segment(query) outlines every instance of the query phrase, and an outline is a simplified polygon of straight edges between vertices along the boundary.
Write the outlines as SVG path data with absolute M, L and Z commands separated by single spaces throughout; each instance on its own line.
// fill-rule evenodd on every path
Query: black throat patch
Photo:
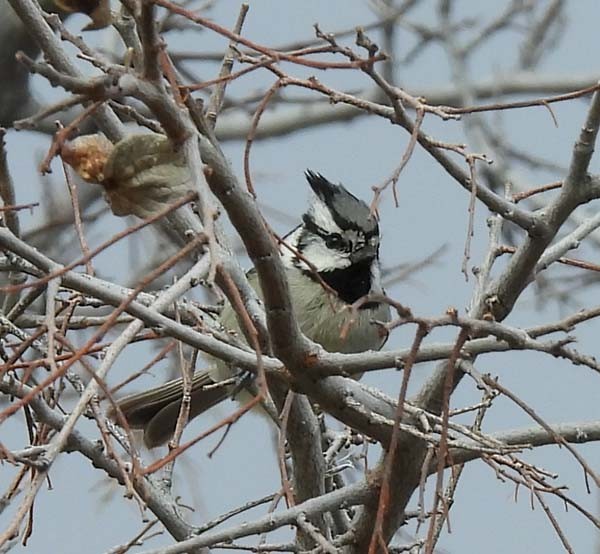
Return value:
M 346 268 L 320 272 L 318 274 L 330 287 L 336 291 L 340 299 L 349 304 L 352 304 L 362 297 L 368 294 L 371 289 L 371 266 L 374 261 L 373 259 L 365 259 Z M 375 303 L 365 303 L 359 309 L 372 308 Z M 309 270 L 307 274 L 314 276 Z

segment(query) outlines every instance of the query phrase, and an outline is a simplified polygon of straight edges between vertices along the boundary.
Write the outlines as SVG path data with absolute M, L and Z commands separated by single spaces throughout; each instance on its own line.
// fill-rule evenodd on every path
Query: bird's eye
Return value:
M 330 248 L 334 248 L 338 249 L 344 246 L 344 240 L 340 234 L 338 233 L 333 233 L 329 235 L 328 235 L 326 239 L 326 245 Z

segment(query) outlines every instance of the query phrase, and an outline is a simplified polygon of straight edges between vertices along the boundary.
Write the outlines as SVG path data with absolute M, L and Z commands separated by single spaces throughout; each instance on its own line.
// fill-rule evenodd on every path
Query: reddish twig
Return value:
M 50 165 L 53 158 L 59 154 L 64 144 L 70 136 L 77 128 L 80 123 L 81 123 L 101 106 L 104 102 L 103 99 L 92 104 L 74 119 L 70 124 L 65 127 L 60 126 L 55 134 L 48 152 L 41 165 L 40 166 L 40 171 L 42 174 L 51 173 Z
M 254 42 L 206 18 L 199 16 L 177 4 L 168 0 L 152 0 L 153 3 L 162 6 L 172 12 L 182 16 L 227 38 L 232 41 L 236 42 L 281 62 L 281 60 L 317 69 L 353 69 L 387 59 L 386 54 L 379 54 L 367 59 L 357 58 L 356 61 L 344 62 L 319 62 L 312 60 L 308 60 L 302 57 L 287 54 L 277 51 Z
M 8 205 L 0 206 L 0 212 L 13 211 L 18 211 L 27 209 L 31 210 L 34 208 L 39 206 L 41 204 L 38 202 L 31 202 L 33 203 Z
M 382 192 L 392 183 L 392 188 L 395 205 L 397 208 L 399 205 L 397 191 L 397 183 L 402 171 L 412 156 L 418 137 L 421 126 L 424 119 L 425 113 L 422 109 L 417 109 L 414 125 L 409 142 L 402 157 L 399 165 L 394 171 L 392 175 L 381 185 L 372 187 L 375 194 L 370 207 L 372 214 L 376 212 L 378 208 Z
M 294 393 L 291 389 L 287 394 L 284 403 L 280 416 L 280 420 L 281 424 L 279 429 L 277 449 L 278 459 L 278 463 L 280 471 L 282 484 L 282 490 L 285 497 L 288 507 L 294 506 L 295 502 L 292 488 L 287 470 L 286 461 L 286 450 L 287 430 L 290 413 L 294 398 Z
M 512 200 L 515 204 L 522 200 L 530 197 L 537 194 L 562 187 L 564 181 L 556 181 L 551 183 L 544 185 L 525 191 L 517 193 L 512 196 Z
M 553 103 L 571 100 L 592 94 L 600 89 L 599 83 L 594 85 L 571 92 L 555 96 L 530 100 L 505 103 L 497 103 L 478 106 L 471 106 L 460 108 L 446 106 L 444 108 L 448 113 L 457 115 L 473 113 L 515 109 L 539 106 L 549 107 L 547 105 Z
M 385 552 L 386 548 L 386 542 L 383 528 L 385 516 L 388 510 L 391 494 L 390 485 L 394 464 L 394 459 L 400 436 L 400 430 L 399 425 L 402 419 L 404 411 L 404 404 L 406 397 L 411 371 L 413 366 L 421 344 L 423 340 L 429 331 L 426 325 L 419 324 L 410 351 L 405 363 L 403 377 L 399 394 L 394 420 L 394 425 L 388 451 L 386 455 L 376 517 L 373 532 L 369 546 L 368 554 L 376 554 L 378 545 L 382 545 Z
M 276 92 L 285 84 L 282 79 L 279 79 L 270 87 L 259 104 L 252 119 L 252 121 L 245 145 L 243 158 L 244 172 L 247 188 L 254 198 L 256 198 L 256 193 L 251 180 L 250 165 L 249 159 L 251 146 L 256 135 L 256 131 L 261 117 L 265 110 L 269 102 Z
M 486 385 L 499 391 L 500 393 L 508 398 L 518 406 L 550 434 L 558 445 L 563 446 L 569 451 L 578 462 L 584 471 L 585 482 L 589 494 L 591 492 L 588 480 L 588 475 L 592 477 L 597 487 L 600 487 L 600 477 L 570 443 L 565 440 L 562 436 L 558 434 L 526 403 L 505 387 L 499 384 L 497 380 L 484 375 L 482 377 Z
M 92 250 L 86 255 L 56 271 L 49 273 L 44 277 L 32 282 L 18 285 L 8 285 L 0 288 L 0 292 L 15 292 L 23 289 L 43 286 L 52 279 L 59 277 L 78 266 L 85 264 L 107 248 L 124 238 L 159 220 L 161 218 L 196 198 L 196 193 L 190 192 L 175 202 L 166 207 L 159 212 L 151 216 L 144 219 L 140 222 L 115 235 L 110 239 Z
M 443 475 L 447 457 L 449 453 L 448 448 L 448 435 L 449 405 L 450 397 L 453 387 L 454 376 L 457 364 L 460 354 L 462 348 L 469 337 L 469 331 L 463 327 L 459 333 L 451 355 L 446 365 L 446 372 L 443 392 L 442 405 L 442 426 L 439 445 L 437 455 L 437 474 L 434 503 L 426 541 L 425 545 L 426 549 L 426 554 L 432 554 L 434 546 L 434 536 L 439 503 L 442 498 Z
M 58 373 L 53 373 L 36 386 L 25 396 L 9 406 L 0 414 L 0 423 L 1 423 L 23 406 L 27 405 L 28 402 L 48 386 L 65 374 L 72 365 L 83 358 L 107 332 L 112 326 L 120 314 L 124 312 L 127 308 L 136 298 L 141 291 L 150 283 L 197 248 L 205 239 L 203 235 L 199 235 L 194 238 L 177 253 L 164 262 L 158 267 L 147 275 L 136 287 L 129 296 L 127 296 L 111 314 L 106 321 L 78 351 L 67 361 L 63 364 Z
M 587 261 L 569 257 L 559 257 L 556 261 L 561 264 L 569 266 L 596 272 L 600 272 L 600 264 L 595 264 Z M 510 246 L 502 245 L 498 247 L 498 254 L 513 254 L 516 252 L 516 248 Z
M 192 446 L 225 426 L 226 432 L 211 453 L 220 446 L 228 431 L 238 420 L 268 396 L 267 384 L 262 357 L 262 353 L 257 330 L 245 307 L 240 294 L 231 277 L 224 270 L 220 264 L 216 269 L 221 279 L 221 284 L 232 306 L 240 318 L 241 327 L 250 346 L 254 349 L 257 359 L 257 372 L 258 394 L 230 415 L 217 423 L 193 439 L 172 450 L 165 456 L 142 470 L 143 475 L 152 473 L 165 466 Z

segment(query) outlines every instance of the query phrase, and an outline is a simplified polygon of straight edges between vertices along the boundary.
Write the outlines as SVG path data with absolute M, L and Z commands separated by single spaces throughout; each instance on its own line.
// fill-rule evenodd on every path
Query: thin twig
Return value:
M 214 90 L 210 97 L 206 111 L 206 119 L 209 125 L 214 129 L 218 115 L 223 105 L 227 83 L 232 70 L 235 58 L 235 48 L 237 41 L 231 40 L 225 54 L 218 78 L 220 80 Z M 246 16 L 250 5 L 243 3 L 240 7 L 240 9 L 237 19 L 232 31 L 239 36 Z

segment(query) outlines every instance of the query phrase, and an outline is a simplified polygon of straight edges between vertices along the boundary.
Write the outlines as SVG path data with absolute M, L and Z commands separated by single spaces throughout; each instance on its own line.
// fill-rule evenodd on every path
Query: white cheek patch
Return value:
M 347 268 L 350 264 L 350 260 L 348 256 L 338 251 L 327 248 L 322 239 L 316 237 L 316 240 L 310 242 L 303 249 L 302 254 L 308 261 L 312 263 L 318 272 Z
M 307 260 L 318 272 L 329 271 L 347 268 L 352 264 L 348 253 L 327 246 L 322 236 L 308 232 L 305 226 L 300 226 L 286 238 L 286 243 L 296 250 L 300 247 L 299 243 L 302 238 L 301 256 Z M 309 216 L 315 225 L 325 233 L 330 235 L 335 233 L 348 236 L 348 232 L 344 232 L 335 222 L 328 207 L 319 197 L 315 195 L 309 209 Z M 309 265 L 296 257 L 295 252 L 282 246 L 280 250 L 285 267 L 298 267 L 308 270 L 312 269 Z
M 350 266 L 350 259 L 344 253 L 328 248 L 321 237 L 313 236 L 311 241 L 304 245 L 301 255 L 315 267 L 317 271 L 330 271 L 336 269 L 342 269 Z M 307 264 L 296 258 L 295 252 L 298 247 L 298 242 L 303 231 L 302 226 L 286 238 L 286 242 L 294 249 L 292 250 L 283 246 L 279 247 L 285 267 L 300 267 L 307 270 L 312 269 Z
M 335 222 L 328 207 L 323 202 L 321 199 L 315 196 L 310 206 L 309 212 L 316 225 L 325 231 L 330 234 L 335 233 L 342 234 L 343 232 Z

